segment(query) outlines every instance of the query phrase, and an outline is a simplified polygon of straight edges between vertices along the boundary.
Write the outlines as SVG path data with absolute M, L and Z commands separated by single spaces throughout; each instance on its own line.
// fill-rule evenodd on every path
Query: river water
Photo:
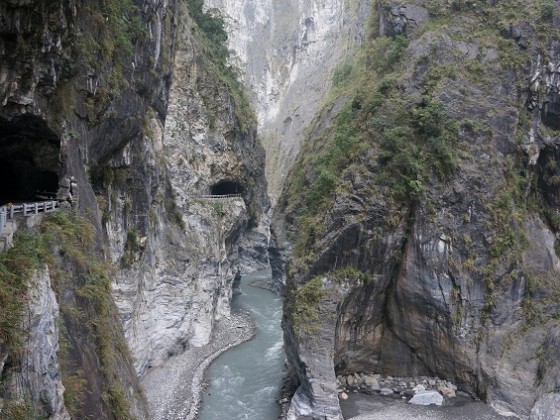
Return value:
M 249 312 L 256 323 L 256 337 L 222 354 L 211 365 L 206 374 L 208 385 L 203 394 L 203 401 L 197 420 L 277 420 L 279 413 L 279 407 L 275 401 L 279 398 L 284 372 L 284 362 L 283 337 L 281 328 L 282 308 L 282 299 L 268 290 L 252 286 L 252 283 L 270 278 L 270 270 L 243 276 L 241 283 L 241 294 L 234 296 L 232 303 L 232 313 Z M 358 394 L 351 394 L 347 401 L 341 400 L 342 413 L 346 419 L 367 420 L 400 420 L 405 419 L 432 420 L 498 420 L 507 418 L 497 414 L 488 405 L 466 399 L 454 399 L 442 407 L 429 407 L 413 406 L 391 398 Z
M 253 282 L 271 277 L 270 270 L 244 275 L 241 280 L 241 294 L 233 297 L 232 304 L 232 312 L 249 311 L 256 323 L 256 335 L 254 339 L 224 353 L 215 360 L 207 371 L 208 386 L 203 395 L 203 401 L 198 420 L 246 419 L 277 420 L 279 413 L 279 408 L 276 402 L 279 396 L 282 383 L 284 363 L 283 337 L 281 328 L 282 310 L 282 299 L 268 290 L 252 286 Z

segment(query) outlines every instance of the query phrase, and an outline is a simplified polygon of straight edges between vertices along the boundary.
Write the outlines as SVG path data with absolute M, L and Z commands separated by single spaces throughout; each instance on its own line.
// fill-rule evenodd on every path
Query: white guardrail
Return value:
M 242 198 L 242 195 L 240 194 L 230 194 L 226 195 L 198 195 L 193 197 L 193 198 L 198 199 L 219 199 L 238 198 Z
M 48 213 L 53 211 L 59 207 L 59 202 L 54 200 L 50 201 L 45 201 L 30 203 L 26 203 L 0 206 L 0 235 L 2 234 L 8 220 L 12 219 L 17 215 L 30 216 L 34 214 L 44 213 Z

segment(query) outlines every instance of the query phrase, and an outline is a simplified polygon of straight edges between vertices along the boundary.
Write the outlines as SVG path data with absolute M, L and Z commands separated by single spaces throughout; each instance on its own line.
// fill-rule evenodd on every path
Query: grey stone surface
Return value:
M 529 420 L 543 420 L 560 419 L 560 394 L 556 393 L 551 393 L 543 396 L 539 399 L 531 411 L 529 418 Z
M 443 406 L 421 406 L 409 404 L 405 400 L 378 396 L 372 396 L 360 394 L 350 394 L 348 400 L 341 401 L 342 411 L 345 419 L 358 420 L 407 420 L 411 419 L 418 420 L 504 420 L 508 419 L 512 420 L 516 418 L 503 416 L 493 411 L 492 408 L 479 401 L 475 401 L 468 399 L 455 398 Z
M 267 206 L 264 175 L 264 155 L 253 127 L 240 128 L 233 99 L 202 58 L 203 47 L 193 36 L 193 23 L 187 16 L 187 4 L 180 3 L 172 84 L 170 89 L 166 120 L 164 126 L 156 114 L 151 114 L 142 144 L 141 160 L 131 144 L 113 156 L 110 166 L 132 168 L 143 173 L 138 191 L 131 192 L 126 184 L 115 186 L 118 199 L 109 204 L 111 216 L 105 226 L 113 264 L 123 266 L 113 284 L 114 296 L 122 317 L 124 330 L 136 363 L 137 372 L 143 376 L 150 367 L 158 366 L 172 355 L 181 354 L 186 348 L 204 346 L 209 342 L 215 322 L 229 316 L 233 284 L 241 269 L 239 253 L 242 236 L 251 235 L 248 226 L 259 226 Z M 211 186 L 223 180 L 234 181 L 244 185 L 243 198 L 220 200 L 197 198 L 210 192 Z M 130 228 L 127 221 L 129 207 L 145 208 L 145 199 L 154 206 L 137 223 L 142 245 L 131 253 L 127 244 Z
M 444 400 L 443 396 L 439 393 L 435 391 L 420 391 L 414 395 L 409 401 L 410 404 L 421 405 L 436 405 L 441 406 Z
M 415 31 L 417 27 L 424 23 L 428 20 L 428 10 L 421 6 L 411 3 L 406 4 L 392 5 L 389 13 L 379 13 L 380 18 L 379 29 L 380 34 L 387 36 L 393 36 L 402 35 L 409 36 Z M 379 7 L 383 7 L 381 4 Z
M 331 319 L 325 316 L 320 334 L 293 334 L 289 316 L 285 323 L 288 358 L 299 381 L 333 381 L 331 369 L 346 377 L 355 372 L 371 372 L 408 378 L 436 374 L 472 395 L 477 393 L 502 412 L 526 418 L 538 397 L 557 389 L 559 336 L 555 298 L 560 261 L 553 245 L 558 230 L 550 220 L 557 217 L 560 205 L 556 187 L 550 187 L 545 179 L 560 174 L 558 147 L 560 140 L 553 128 L 557 122 L 559 42 L 538 31 L 530 13 L 522 18 L 528 22 L 514 32 L 509 53 L 527 57 L 525 70 L 514 74 L 505 61 L 505 52 L 484 44 L 482 35 L 465 38 L 461 35 L 480 24 L 470 6 L 457 11 L 470 19 L 455 20 L 454 26 L 413 31 L 397 73 L 399 97 L 412 107 L 422 107 L 426 92 L 442 103 L 446 114 L 454 121 L 474 120 L 489 130 L 459 129 L 456 147 L 463 147 L 456 172 L 448 180 L 432 176 L 419 202 L 400 201 L 406 210 L 399 214 L 386 184 L 379 182 L 380 168 L 376 152 L 343 170 L 336 192 L 316 216 L 322 233 L 309 240 L 302 257 L 288 257 L 287 293 L 290 297 L 313 278 L 329 277 L 330 272 L 350 266 L 370 275 L 369 285 L 355 285 L 334 304 L 328 293 L 320 305 L 337 305 Z M 298 236 L 298 206 L 306 204 L 287 192 L 279 201 L 274 233 L 281 238 Z M 526 185 L 523 194 L 504 218 L 507 232 L 516 232 L 505 249 L 497 209 L 516 175 L 526 180 L 537 179 L 538 187 Z M 326 108 L 309 131 L 310 151 L 319 150 L 329 136 L 335 111 Z M 437 71 L 479 61 L 479 57 L 488 57 L 481 70 L 486 77 L 472 77 L 472 73 L 456 71 L 441 77 Z M 544 220 L 540 210 L 530 209 L 518 213 L 515 209 L 524 202 L 524 194 L 537 194 L 550 217 Z M 402 7 L 403 3 L 386 1 L 380 11 L 387 23 L 394 18 L 393 7 Z M 313 364 L 299 358 L 313 349 L 330 346 L 335 345 L 323 354 L 316 352 Z M 529 301 L 544 322 L 532 324 L 526 308 Z M 300 388 L 312 402 L 315 390 L 310 386 Z M 310 183 L 317 172 L 302 165 L 300 174 L 308 172 Z M 288 300 L 285 311 L 297 313 L 296 305 Z M 289 247 L 279 243 L 279 251 L 289 252 Z M 428 2 L 409 1 L 420 7 Z M 488 4 L 488 10 L 495 11 L 496 4 Z M 377 146 L 375 133 L 370 132 L 373 143 Z M 311 338 L 320 343 L 310 345 Z
M 64 405 L 62 377 L 58 360 L 59 342 L 59 306 L 51 284 L 51 280 L 48 268 L 46 266 L 34 272 L 30 279 L 27 303 L 24 317 L 22 321 L 22 326 L 27 335 L 23 344 L 24 348 L 22 352 L 21 366 L 17 367 L 11 366 L 8 372 L 2 376 L 7 379 L 4 383 L 5 390 L 11 390 L 11 396 L 23 400 L 33 401 L 42 415 L 53 420 L 70 420 L 70 416 Z M 8 354 L 4 353 L 2 360 L 2 367 Z M 0 398 L 0 408 L 3 403 Z M 25 387 L 20 386 L 25 382 Z
M 245 81 L 253 97 L 259 123 L 259 133 L 266 151 L 267 178 L 272 202 L 275 202 L 280 193 L 289 170 L 298 152 L 307 127 L 311 122 L 329 88 L 334 71 L 347 54 L 363 41 L 363 30 L 371 11 L 372 0 L 345 1 L 329 0 L 324 1 L 294 0 L 205 0 L 205 6 L 209 9 L 215 9 L 227 18 L 230 46 L 237 56 L 236 64 L 241 68 Z

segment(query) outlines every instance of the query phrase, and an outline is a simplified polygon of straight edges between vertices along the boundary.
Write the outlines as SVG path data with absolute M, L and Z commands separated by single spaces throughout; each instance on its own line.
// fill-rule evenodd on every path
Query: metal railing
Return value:
M 7 218 L 7 206 L 4 206 L 0 207 L 0 236 L 3 232 L 4 228 L 6 224 Z
M 193 196 L 193 198 L 198 199 L 219 199 L 238 198 L 242 198 L 242 194 L 229 194 L 227 195 L 199 195 Z
M 13 219 L 17 215 L 22 215 L 25 217 L 41 213 L 49 213 L 59 208 L 59 202 L 54 200 L 49 201 L 45 201 L 30 203 L 25 203 L 0 206 L 0 235 L 2 234 L 6 225 L 7 221 Z

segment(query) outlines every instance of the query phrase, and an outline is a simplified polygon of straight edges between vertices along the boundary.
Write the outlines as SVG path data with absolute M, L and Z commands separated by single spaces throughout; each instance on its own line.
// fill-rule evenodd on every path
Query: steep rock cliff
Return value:
M 350 64 L 336 71 L 332 99 L 318 114 L 281 197 L 274 226 L 286 249 L 294 248 L 286 269 L 288 278 L 284 328 L 289 359 L 298 388 L 291 407 L 292 417 L 340 418 L 335 382 L 337 374 L 370 372 L 399 376 L 432 375 L 448 379 L 500 409 L 526 418 L 539 397 L 558 390 L 559 366 L 553 355 L 558 353 L 557 326 L 559 277 L 557 187 L 557 54 L 558 6 L 553 2 L 522 2 L 494 3 L 418 1 L 412 2 L 377 1 L 375 18 L 363 49 Z M 547 395 L 536 411 L 547 411 L 542 406 L 555 399 Z
M 66 328 L 42 333 L 46 358 L 58 354 L 63 382 L 78 390 L 78 395 L 64 392 L 64 406 L 59 405 L 61 388 L 56 384 L 44 395 L 41 383 L 24 383 L 24 391 L 12 405 L 9 386 L 3 391 L 4 403 L 15 408 L 29 404 L 41 415 L 54 418 L 92 416 L 99 418 L 148 417 L 136 376 L 188 346 L 207 342 L 214 320 L 228 314 L 231 285 L 239 272 L 238 247 L 244 232 L 257 225 L 267 205 L 263 150 L 255 138 L 254 121 L 233 71 L 217 55 L 221 48 L 189 15 L 202 13 L 196 2 L 152 1 L 57 2 L 53 1 L 0 1 L 0 143 L 2 176 L 15 181 L 0 188 L 2 200 L 32 201 L 36 190 L 54 192 L 64 177 L 75 176 L 79 187 L 78 211 L 89 218 L 95 228 L 96 240 L 87 246 L 79 242 L 61 252 L 56 246 L 39 255 L 59 272 L 68 273 L 69 280 L 52 287 L 56 294 L 38 327 L 56 324 L 57 303 Z M 29 370 L 18 362 L 19 353 L 1 338 L 2 380 L 43 367 L 38 354 Z M 112 295 L 97 299 L 87 285 L 90 278 L 98 279 L 103 291 L 110 284 Z M 225 192 L 240 193 L 242 198 L 210 200 L 200 196 Z M 90 253 L 90 262 L 104 266 L 100 272 L 83 261 L 83 252 Z M 32 282 L 24 284 L 32 297 L 38 289 Z M 28 341 L 29 351 L 38 347 L 34 341 Z M 60 373 L 46 372 L 56 382 Z M 65 261 L 68 253 L 82 257 Z M 49 368 L 58 371 L 55 358 Z M 52 297 L 46 286 L 44 299 Z M 96 329 L 102 323 L 109 331 Z M 165 124 L 169 104 L 169 125 Z M 98 318 L 101 310 L 106 318 Z
M 1 25 L 0 48 L 1 59 L 0 110 L 2 161 L 2 177 L 12 181 L 2 186 L 2 201 L 33 201 L 36 190 L 55 192 L 62 177 L 74 176 L 80 186 L 79 208 L 98 226 L 100 218 L 88 171 L 115 150 L 138 135 L 148 104 L 164 111 L 167 97 L 169 66 L 161 63 L 161 57 L 172 55 L 172 41 L 161 54 L 161 28 L 166 28 L 168 40 L 172 39 L 172 20 L 174 4 L 166 2 L 133 3 L 101 2 L 4 1 L 0 3 Z M 111 336 L 103 343 L 95 324 L 100 308 L 79 294 L 84 280 L 81 264 L 72 260 L 57 267 L 72 279 L 68 286 L 57 285 L 57 300 L 48 299 L 50 307 L 37 314 L 40 324 L 23 324 L 30 329 L 26 354 L 32 354 L 27 361 L 18 362 L 20 354 L 10 341 L 1 343 L 7 346 L 8 357 L 3 379 L 28 372 L 43 372 L 43 356 L 29 353 L 42 349 L 49 358 L 57 354 L 56 327 L 51 332 L 40 330 L 56 323 L 56 301 L 65 320 L 66 330 L 58 337 L 68 341 L 62 377 L 79 398 L 73 400 L 69 391 L 64 394 L 64 403 L 73 416 L 91 415 L 100 418 L 134 415 L 141 418 L 147 415 L 131 360 L 123 343 L 122 332 L 113 312 L 109 320 L 102 320 Z M 16 389 L 6 388 L 4 407 L 27 407 L 40 416 L 64 418 L 64 410 L 60 405 L 60 387 L 43 384 L 39 381 L 18 382 Z M 91 262 L 101 258 L 101 241 L 89 249 Z M 56 357 L 45 374 L 56 382 Z M 41 282 L 28 283 L 30 296 L 35 296 Z M 43 287 L 46 296 L 36 298 L 40 301 L 49 298 L 49 287 Z M 100 300 L 107 310 L 113 305 L 110 301 Z M 36 308 L 29 306 L 30 313 L 36 312 Z M 58 255 L 55 247 L 51 254 Z
M 271 200 L 275 202 L 281 190 L 288 172 L 296 157 L 306 130 L 330 86 L 332 74 L 338 62 L 363 41 L 363 28 L 369 15 L 369 1 L 355 0 L 339 1 L 290 0 L 281 2 L 270 0 L 205 0 L 205 7 L 224 16 L 228 29 L 230 48 L 236 52 L 235 64 L 243 70 L 244 80 L 252 95 L 257 114 L 259 133 L 266 151 L 266 168 Z
M 228 315 L 233 281 L 240 272 L 238 251 L 239 241 L 246 230 L 257 225 L 267 205 L 263 167 L 264 157 L 250 120 L 240 121 L 234 100 L 211 59 L 205 52 L 209 41 L 192 35 L 201 30 L 189 16 L 187 3 L 180 5 L 178 13 L 177 44 L 173 66 L 173 75 L 165 128 L 154 119 L 148 123 L 145 138 L 138 150 L 130 149 L 111 157 L 108 167 L 114 172 L 102 178 L 100 188 L 109 191 L 106 201 L 106 228 L 114 262 L 122 266 L 115 285 L 117 304 L 123 314 L 124 327 L 140 374 L 190 345 L 202 345 L 208 342 L 214 321 Z M 225 200 L 200 198 L 214 193 L 218 185 L 228 185 L 232 194 L 239 193 L 243 198 Z

